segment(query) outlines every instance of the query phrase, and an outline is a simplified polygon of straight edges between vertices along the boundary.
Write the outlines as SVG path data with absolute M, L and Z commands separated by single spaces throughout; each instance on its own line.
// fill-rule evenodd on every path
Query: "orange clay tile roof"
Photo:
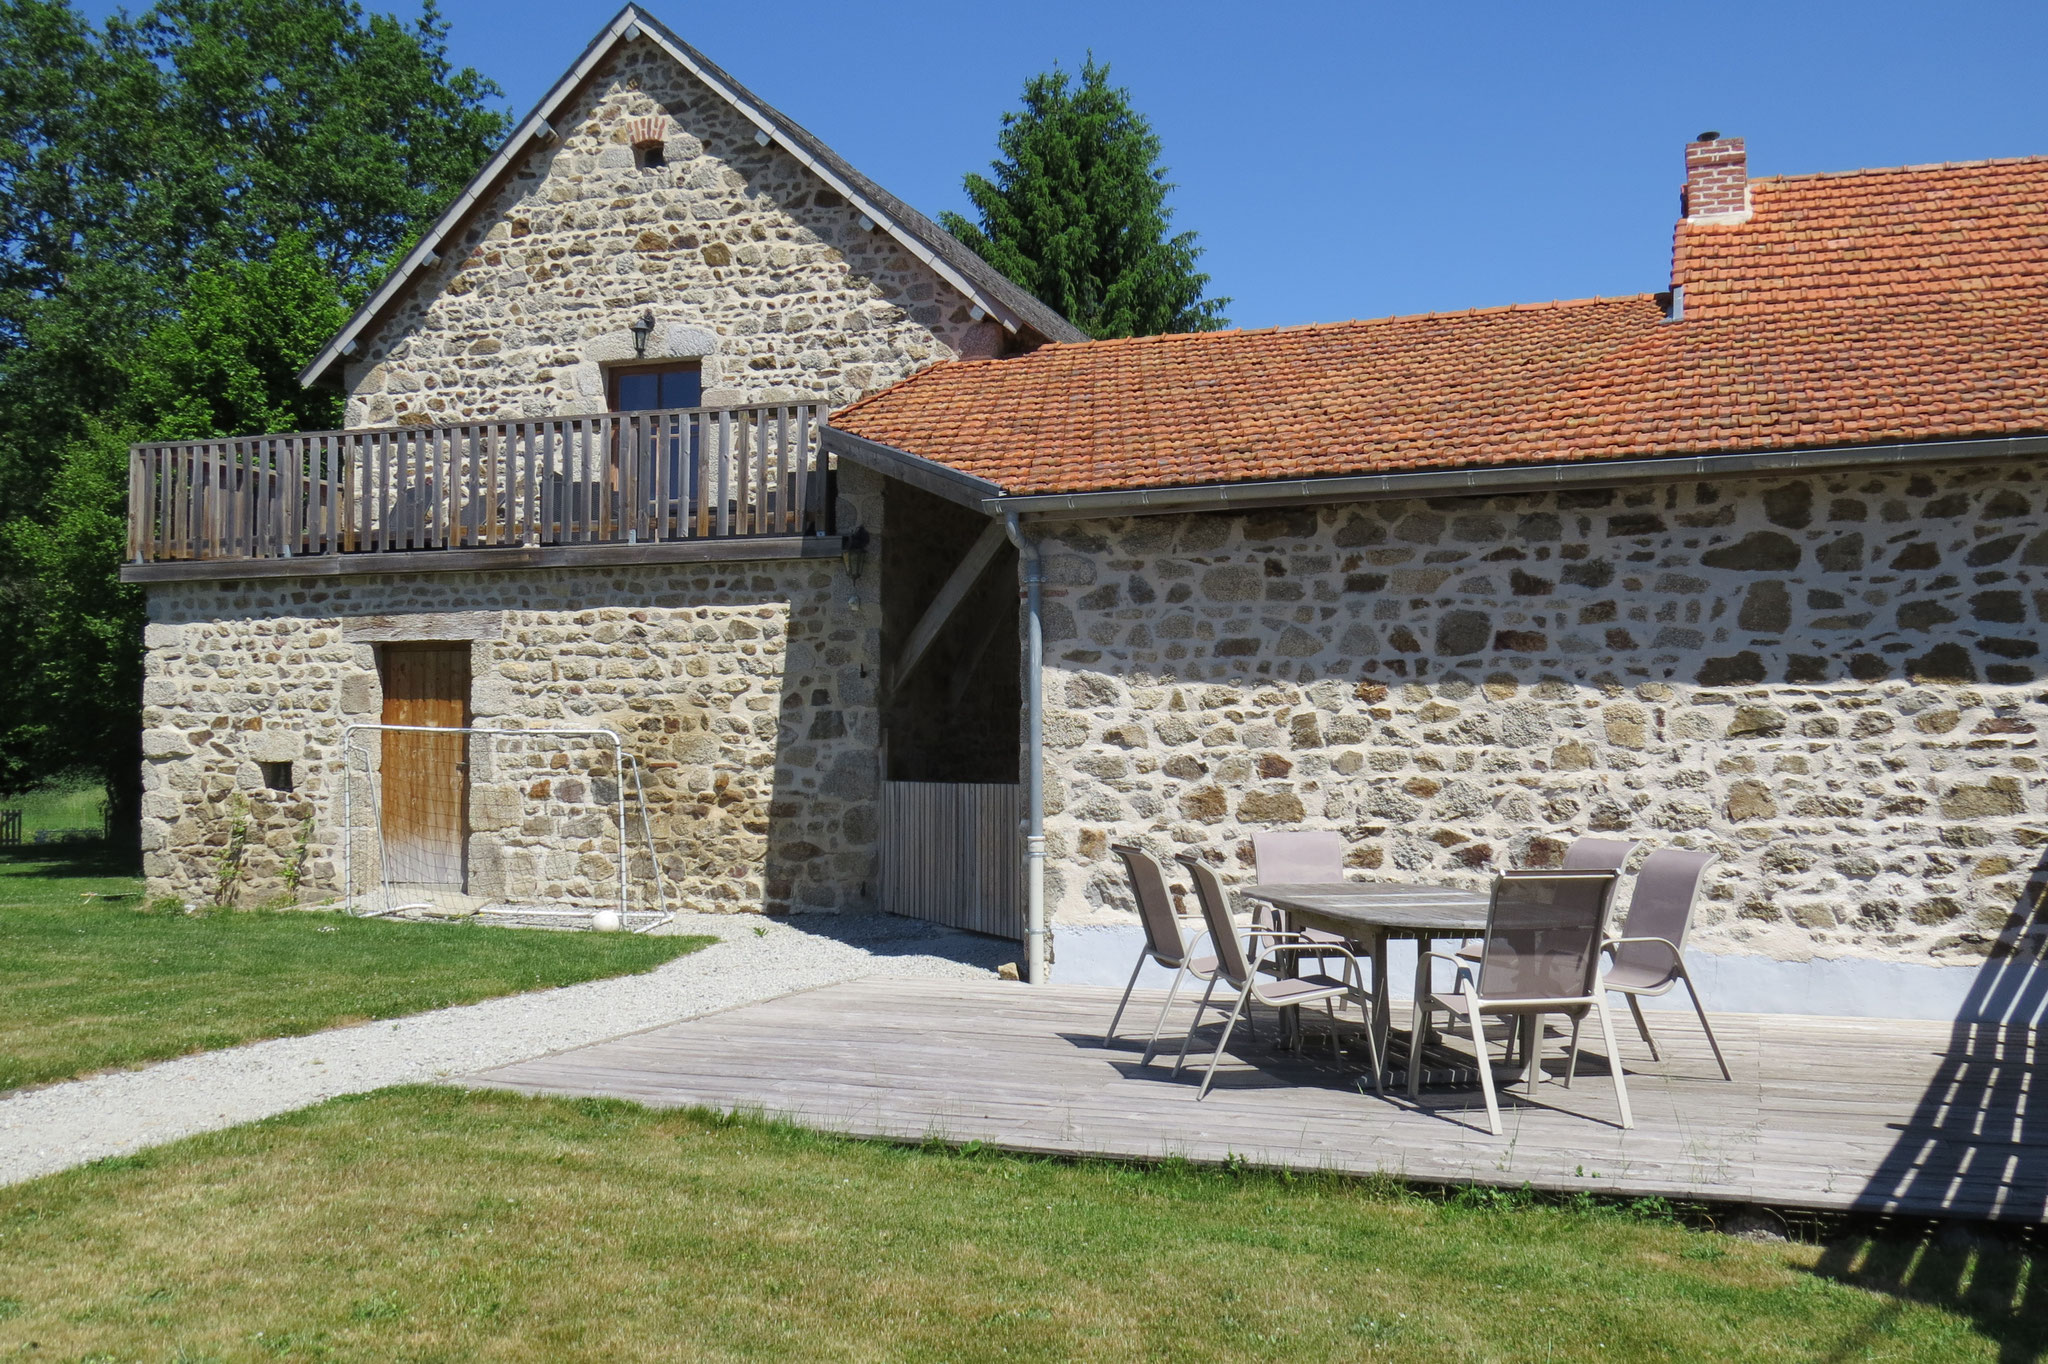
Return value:
M 1651 295 L 1299 327 L 1049 345 L 1017 358 L 942 363 L 840 411 L 833 426 L 978 476 L 1015 495 L 1116 490 L 1255 480 L 1962 438 L 2048 431 L 2048 157 L 1753 181 L 1747 221 L 1678 225 L 1673 280 L 1684 287 L 1684 318 L 1669 322 Z

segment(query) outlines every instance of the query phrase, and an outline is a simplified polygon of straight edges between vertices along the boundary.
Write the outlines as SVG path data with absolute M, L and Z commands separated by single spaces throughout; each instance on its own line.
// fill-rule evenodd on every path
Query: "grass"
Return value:
M 98 781 L 87 778 L 72 778 L 54 781 L 17 796 L 0 798 L 0 809 L 20 809 L 23 813 L 23 840 L 30 843 L 38 829 L 91 830 L 96 838 L 104 823 L 104 789 Z
M 897 1147 L 605 1101 L 561 1101 L 423 1087 L 384 1090 L 0 1190 L 0 1357 L 259 1360 L 1012 1359 L 1787 1360 L 2032 1359 L 2048 1340 L 2048 1314 L 2016 1305 L 2044 1291 L 2032 1252 L 2009 1246 L 1752 1244 L 1681 1226 L 1658 1213 L 1476 1193 L 1445 1199 L 1347 1180 L 1171 1166 L 1150 1169 Z M 1880 1265 L 1916 1264 L 1943 1287 L 1931 1302 Z
M 143 906 L 140 881 L 97 849 L 41 848 L 0 855 L 0 1091 L 200 1051 L 649 969 L 713 941 L 709 938 L 549 932 L 485 926 L 400 923 L 309 911 L 225 911 L 202 915 L 151 912 Z M 129 896 L 113 903 L 85 902 L 86 893 Z

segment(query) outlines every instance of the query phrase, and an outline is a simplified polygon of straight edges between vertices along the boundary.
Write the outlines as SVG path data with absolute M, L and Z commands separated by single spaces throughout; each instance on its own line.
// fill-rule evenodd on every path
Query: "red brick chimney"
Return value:
M 1745 141 L 1739 137 L 1724 137 L 1714 132 L 1705 132 L 1685 148 L 1686 184 L 1682 194 L 1682 215 L 1690 220 L 1712 219 L 1745 214 L 1749 211 Z

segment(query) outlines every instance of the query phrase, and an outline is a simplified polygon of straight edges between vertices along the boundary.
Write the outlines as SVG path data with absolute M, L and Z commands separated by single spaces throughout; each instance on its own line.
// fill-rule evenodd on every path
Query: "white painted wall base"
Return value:
M 1846 958 L 1816 958 L 1802 963 L 1755 956 L 1689 951 L 1686 957 L 1711 1011 L 1966 1021 L 2048 1021 L 2048 970 L 2004 962 L 1967 966 L 1940 966 Z M 1143 942 L 1142 931 L 1134 925 L 1055 926 L 1052 932 L 1055 962 L 1050 978 L 1057 983 L 1124 986 Z M 1408 998 L 1414 970 L 1414 943 L 1396 941 L 1389 950 L 1392 991 L 1398 1000 Z M 1690 1010 L 1681 986 L 1664 997 L 1644 1001 L 1647 1008 Z M 1165 989 L 1172 974 L 1148 963 L 1139 986 Z

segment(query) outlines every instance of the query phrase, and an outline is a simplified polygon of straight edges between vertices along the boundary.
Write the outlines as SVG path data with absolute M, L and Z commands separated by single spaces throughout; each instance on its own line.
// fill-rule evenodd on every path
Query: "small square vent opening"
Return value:
M 264 784 L 270 791 L 289 792 L 294 789 L 294 764 L 289 761 L 267 761 L 259 763 Z

